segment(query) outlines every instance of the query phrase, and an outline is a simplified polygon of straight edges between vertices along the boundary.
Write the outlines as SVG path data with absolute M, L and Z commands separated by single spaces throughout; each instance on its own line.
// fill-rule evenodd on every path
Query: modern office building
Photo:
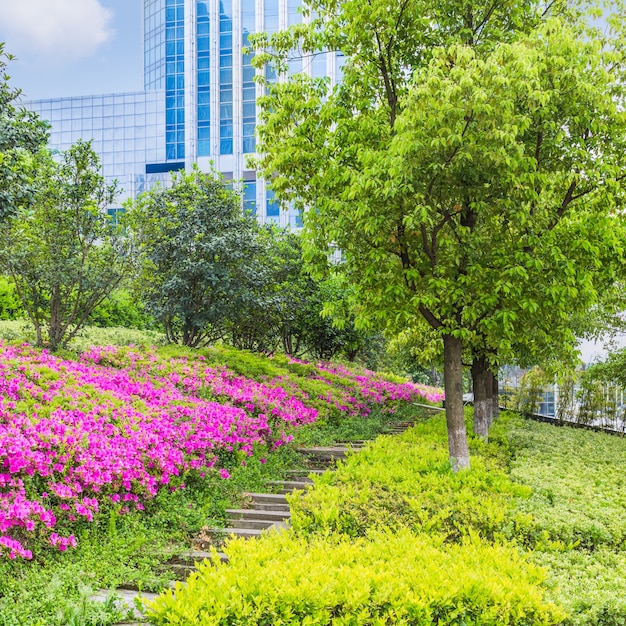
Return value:
M 212 166 L 229 179 L 244 181 L 244 206 L 262 221 L 297 227 L 301 224 L 299 216 L 291 211 L 280 211 L 272 192 L 246 163 L 247 157 L 255 153 L 256 101 L 264 88 L 254 82 L 255 70 L 251 64 L 252 56 L 247 49 L 249 34 L 260 31 L 275 32 L 302 21 L 301 0 L 144 0 L 144 92 L 32 101 L 24 104 L 51 122 L 51 147 L 63 150 L 79 139 L 93 139 L 95 149 L 101 156 L 105 176 L 117 179 L 124 192 L 121 198 L 134 197 L 158 181 L 167 181 L 169 172 L 191 167 L 194 162 L 205 172 Z M 342 59 L 332 52 L 295 58 L 290 64 L 290 72 L 305 72 L 317 77 L 328 76 L 333 83 L 340 78 Z

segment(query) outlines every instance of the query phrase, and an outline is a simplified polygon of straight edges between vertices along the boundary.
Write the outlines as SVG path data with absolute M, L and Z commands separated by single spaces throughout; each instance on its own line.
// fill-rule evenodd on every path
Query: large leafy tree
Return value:
M 114 198 L 115 186 L 107 184 L 101 174 L 98 158 L 88 142 L 79 142 L 64 153 L 60 161 L 41 151 L 37 158 L 36 192 L 30 204 L 19 208 L 16 214 L 0 224 L 0 265 L 14 282 L 17 295 L 28 318 L 35 327 L 38 345 L 48 345 L 53 351 L 70 341 L 84 325 L 92 312 L 120 282 L 129 269 L 132 260 L 128 240 L 120 226 L 113 225 L 105 209 Z
M 480 347 L 483 356 L 507 354 L 515 343 L 525 345 L 517 325 L 521 313 L 540 315 L 547 310 L 562 323 L 544 331 L 557 343 L 569 338 L 567 315 L 595 304 L 621 258 L 621 217 L 610 213 L 621 203 L 626 169 L 622 24 L 614 17 L 608 36 L 588 26 L 581 12 L 532 1 L 497 0 L 477 6 L 465 1 L 404 0 L 398 3 L 370 0 L 365 11 L 360 0 L 312 0 L 305 7 L 315 19 L 286 33 L 256 39 L 258 65 L 272 64 L 286 71 L 290 51 L 299 46 L 312 54 L 338 48 L 345 57 L 342 83 L 329 93 L 327 82 L 299 74 L 268 86 L 259 131 L 259 165 L 280 197 L 306 210 L 305 237 L 310 263 L 321 272 L 340 273 L 352 283 L 355 303 L 362 318 L 411 325 L 423 317 L 443 341 L 448 437 L 452 468 L 470 466 L 462 403 L 462 347 Z M 343 261 L 331 264 L 328 250 L 339 247 Z
M 4 46 L 0 41 L 0 220 L 16 212 L 19 207 L 33 200 L 36 187 L 33 156 L 46 145 L 48 139 L 47 124 L 41 120 L 33 113 L 19 107 L 16 103 L 21 91 L 10 86 L 7 66 L 12 57 L 4 52 Z
M 170 188 L 157 187 L 141 197 L 130 207 L 128 219 L 140 252 L 142 271 L 138 286 L 148 311 L 161 322 L 170 341 L 196 347 L 223 337 L 227 331 L 229 321 L 237 318 L 240 311 L 247 310 L 256 303 L 258 282 L 264 277 L 256 271 L 255 262 L 261 250 L 256 219 L 241 212 L 241 200 L 215 173 L 205 174 L 196 169 L 175 176 Z

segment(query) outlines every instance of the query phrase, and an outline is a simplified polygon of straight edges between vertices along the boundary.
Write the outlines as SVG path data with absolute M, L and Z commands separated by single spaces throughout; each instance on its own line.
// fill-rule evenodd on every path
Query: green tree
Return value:
M 18 107 L 16 103 L 21 90 L 11 88 L 7 71 L 8 62 L 14 57 L 4 52 L 4 44 L 0 41 L 0 220 L 14 214 L 20 206 L 27 204 L 33 200 L 35 193 L 34 155 L 48 143 L 48 126 L 33 113 Z
M 410 326 L 421 315 L 442 338 L 450 460 L 454 469 L 470 466 L 462 402 L 462 351 L 480 337 L 490 353 L 507 355 L 519 334 L 517 323 L 521 311 L 540 314 L 549 307 L 560 320 L 595 303 L 599 297 L 598 273 L 611 274 L 621 257 L 621 217 L 609 215 L 621 203 L 625 160 L 624 76 L 622 24 L 611 17 L 612 30 L 606 36 L 589 26 L 584 16 L 555 3 L 503 0 L 480 5 L 457 1 L 406 0 L 395 4 L 380 0 L 370 0 L 367 12 L 359 0 L 311 0 L 304 9 L 316 18 L 285 33 L 256 39 L 257 65 L 272 64 L 286 74 L 290 51 L 299 46 L 312 55 L 336 48 L 344 54 L 343 81 L 331 92 L 326 82 L 298 74 L 268 85 L 268 96 L 262 100 L 258 164 L 280 198 L 305 211 L 305 237 L 309 262 L 320 272 L 340 273 L 350 281 L 361 318 Z M 328 253 L 333 247 L 342 250 L 342 262 L 333 264 Z
M 28 318 L 35 327 L 38 345 L 47 345 L 53 350 L 68 343 L 86 322 L 92 312 L 119 283 L 128 270 L 131 262 L 128 240 L 119 226 L 114 226 L 105 210 L 114 197 L 115 187 L 107 185 L 99 170 L 99 162 L 89 143 L 79 142 L 64 153 L 60 162 L 41 152 L 38 157 L 36 193 L 30 206 L 19 208 L 16 215 L 1 224 L 0 264 L 15 284 L 17 295 Z
M 259 227 L 254 217 L 242 214 L 240 196 L 229 190 L 217 174 L 204 174 L 195 169 L 175 175 L 171 188 L 154 188 L 129 206 L 128 221 L 138 245 L 142 266 L 138 287 L 147 309 L 163 326 L 169 341 L 193 347 L 208 343 L 224 336 L 228 328 L 228 321 L 236 319 L 239 311 L 247 310 L 256 296 L 256 287 L 262 277 L 256 274 L 255 262 L 262 250 L 258 234 Z

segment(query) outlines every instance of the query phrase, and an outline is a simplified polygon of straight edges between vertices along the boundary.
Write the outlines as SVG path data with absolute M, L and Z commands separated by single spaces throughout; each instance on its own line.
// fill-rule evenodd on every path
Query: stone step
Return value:
M 173 576 L 175 581 L 181 582 L 186 580 L 191 574 L 197 571 L 195 565 L 189 564 L 172 563 L 168 564 L 167 568 L 169 575 Z
M 199 551 L 192 551 L 181 554 L 171 558 L 167 563 L 171 565 L 183 565 L 190 566 L 197 562 L 212 558 L 212 552 L 197 550 Z M 228 562 L 228 558 L 226 554 L 222 552 L 217 552 L 221 562 L 225 563 Z
M 323 474 L 328 470 L 322 469 L 305 469 L 303 470 L 286 470 L 287 474 L 294 477 L 299 476 L 307 477 L 310 475 L 319 475 Z
M 328 460 L 345 459 L 351 450 L 345 447 L 314 447 L 312 448 L 299 448 L 297 451 L 301 454 L 321 460 Z
M 98 590 L 93 594 L 88 597 L 90 601 L 104 603 L 112 593 L 116 596 L 116 605 L 121 609 L 132 609 L 135 614 L 135 618 L 141 620 L 144 616 L 141 612 L 137 610 L 134 599 L 139 597 L 148 600 L 153 600 L 159 595 L 155 593 L 144 592 L 122 589 L 114 590 Z M 128 624 L 136 623 L 138 622 L 125 622 Z
M 282 521 L 271 520 L 255 519 L 243 519 L 229 519 L 228 523 L 231 528 L 236 528 L 237 530 L 248 529 L 257 529 L 261 530 L 266 529 L 279 523 Z
M 277 511 L 259 510 L 255 508 L 248 509 L 227 509 L 226 513 L 230 519 L 252 519 L 274 521 L 281 521 L 290 518 L 291 514 L 289 510 L 283 511 Z
M 289 506 L 286 502 L 258 502 L 254 501 L 249 510 L 256 510 L 260 512 L 262 511 L 277 512 L 289 513 Z M 286 494 L 270 494 L 284 497 Z
M 252 500 L 256 504 L 276 504 L 287 505 L 287 501 L 284 495 L 280 494 L 256 493 L 248 493 L 244 495 Z
M 225 539 L 232 535 L 239 537 L 249 538 L 256 537 L 269 530 L 279 530 L 289 527 L 285 522 L 276 522 L 263 529 L 229 527 L 221 529 L 206 529 L 205 534 L 213 539 L 220 538 Z
M 306 490 L 311 483 L 312 485 L 312 479 L 307 481 L 302 480 L 298 481 L 268 481 L 268 484 L 274 487 L 281 487 L 283 490 L 279 493 L 289 492 L 296 489 L 301 490 Z
M 208 529 L 204 531 L 207 536 L 213 539 L 227 539 L 229 536 L 234 535 L 238 537 L 244 537 L 249 538 L 258 536 L 264 531 L 260 529 L 239 529 L 231 527 L 220 529 Z

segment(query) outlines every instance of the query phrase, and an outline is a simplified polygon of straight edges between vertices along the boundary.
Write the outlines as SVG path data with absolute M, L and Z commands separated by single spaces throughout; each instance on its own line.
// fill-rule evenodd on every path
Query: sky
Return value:
M 24 100 L 133 91 L 141 91 L 143 87 L 142 0 L 0 0 L 0 42 L 5 42 L 5 51 L 17 57 L 7 66 L 11 86 L 22 90 Z

